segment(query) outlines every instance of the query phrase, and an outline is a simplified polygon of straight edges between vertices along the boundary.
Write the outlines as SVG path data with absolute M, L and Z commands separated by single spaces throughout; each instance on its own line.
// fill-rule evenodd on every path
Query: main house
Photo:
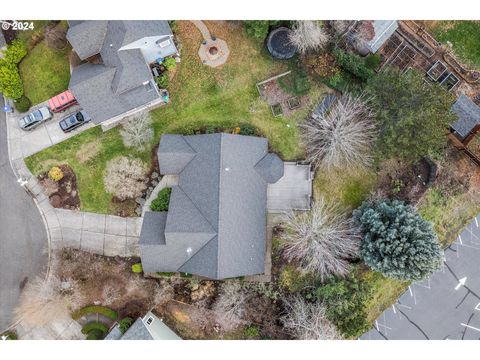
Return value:
M 170 56 L 178 57 L 178 53 L 173 40 L 173 35 L 167 21 L 69 21 L 70 27 L 66 37 L 83 63 L 73 69 L 70 80 L 69 87 L 81 106 L 90 116 L 94 123 L 104 126 L 112 125 L 125 117 L 160 104 L 164 101 L 160 92 L 155 83 L 150 65 Z
M 144 217 L 139 244 L 141 260 L 144 272 L 185 272 L 213 279 L 222 279 L 264 273 L 266 227 L 267 185 L 277 182 L 284 174 L 284 164 L 278 156 L 268 152 L 268 144 L 266 138 L 226 134 L 214 134 L 185 136 L 177 135 L 162 135 L 158 153 L 161 174 L 178 175 L 178 185 L 172 187 L 168 212 L 147 212 Z

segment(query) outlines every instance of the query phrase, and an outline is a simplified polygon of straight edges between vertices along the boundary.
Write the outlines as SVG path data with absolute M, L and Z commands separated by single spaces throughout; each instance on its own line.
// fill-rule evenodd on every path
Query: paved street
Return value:
M 412 284 L 409 288 L 392 307 L 386 310 L 377 320 L 373 329 L 361 337 L 361 339 L 386 339 L 401 340 L 417 339 L 421 340 L 430 339 L 480 339 L 480 215 L 478 215 L 463 231 L 453 244 L 445 252 L 446 260 L 443 267 L 427 280 Z
M 30 196 L 19 186 L 8 161 L 7 134 L 5 115 L 2 111 L 0 117 L 0 274 L 0 331 L 6 328 L 12 320 L 12 312 L 17 302 L 22 286 L 29 280 L 45 271 L 48 259 L 47 248 L 47 235 L 39 212 Z M 0 104 L 3 108 L 3 97 Z

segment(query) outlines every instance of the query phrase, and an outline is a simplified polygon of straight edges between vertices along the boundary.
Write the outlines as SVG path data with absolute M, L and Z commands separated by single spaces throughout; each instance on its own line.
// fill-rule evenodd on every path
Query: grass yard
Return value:
M 47 46 L 45 41 L 40 41 L 27 55 L 22 61 L 19 66 L 20 74 L 23 81 L 25 95 L 31 100 L 32 104 L 38 104 L 67 89 L 70 77 L 68 54 L 70 49 L 69 45 L 66 49 L 60 51 L 54 50 Z
M 480 70 L 480 47 L 478 44 L 478 40 L 480 37 L 480 21 L 461 21 L 431 21 L 426 23 L 427 27 L 435 38 L 440 42 L 445 43 L 448 41 L 452 43 L 454 52 L 467 65 Z
M 76 174 L 82 211 L 89 211 L 99 213 L 115 213 L 115 208 L 112 204 L 110 195 L 104 191 L 103 176 L 107 161 L 117 156 L 129 154 L 140 157 L 146 162 L 150 162 L 151 149 L 157 144 L 162 133 L 186 133 L 202 126 L 209 125 L 227 128 L 246 123 L 254 125 L 264 135 L 268 138 L 272 150 L 279 153 L 285 160 L 294 160 L 303 157 L 303 149 L 300 144 L 297 131 L 296 122 L 302 121 L 309 109 L 298 110 L 288 117 L 273 117 L 267 104 L 260 100 L 255 84 L 287 69 L 287 63 L 274 61 L 268 57 L 262 43 L 246 37 L 242 30 L 225 22 L 207 22 L 210 31 L 230 44 L 230 54 L 227 64 L 220 68 L 214 69 L 202 64 L 197 54 L 201 41 L 201 35 L 190 22 L 179 21 L 177 35 L 182 45 L 182 61 L 170 86 L 171 101 L 169 105 L 152 111 L 155 134 L 150 149 L 140 153 L 124 147 L 117 128 L 104 133 L 98 128 L 89 130 L 53 147 L 44 150 L 26 159 L 26 164 L 35 176 L 57 164 L 68 163 Z M 325 92 L 325 88 L 312 82 L 311 97 L 315 99 Z M 98 152 L 87 161 L 79 161 L 86 149 Z

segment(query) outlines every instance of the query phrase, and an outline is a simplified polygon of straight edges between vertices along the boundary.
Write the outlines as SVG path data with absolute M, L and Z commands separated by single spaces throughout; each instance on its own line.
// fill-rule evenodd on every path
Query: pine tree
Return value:
M 363 233 L 363 237 L 360 250 L 360 255 L 368 266 L 388 277 L 403 280 L 420 280 L 429 276 L 442 264 L 443 252 L 439 244 L 435 233 L 430 222 L 423 220 L 415 208 L 400 201 L 381 200 L 377 202 L 366 202 L 359 208 L 354 211 L 353 215 Z

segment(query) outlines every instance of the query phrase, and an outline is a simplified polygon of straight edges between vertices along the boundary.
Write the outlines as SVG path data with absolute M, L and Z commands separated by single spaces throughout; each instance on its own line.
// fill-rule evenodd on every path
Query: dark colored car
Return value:
M 59 125 L 63 132 L 69 132 L 89 122 L 92 119 L 82 110 L 75 113 L 74 113 L 63 119 L 59 122 Z
M 30 113 L 23 117 L 18 120 L 20 128 L 23 130 L 32 130 L 40 124 L 52 118 L 52 113 L 48 107 L 42 107 Z

